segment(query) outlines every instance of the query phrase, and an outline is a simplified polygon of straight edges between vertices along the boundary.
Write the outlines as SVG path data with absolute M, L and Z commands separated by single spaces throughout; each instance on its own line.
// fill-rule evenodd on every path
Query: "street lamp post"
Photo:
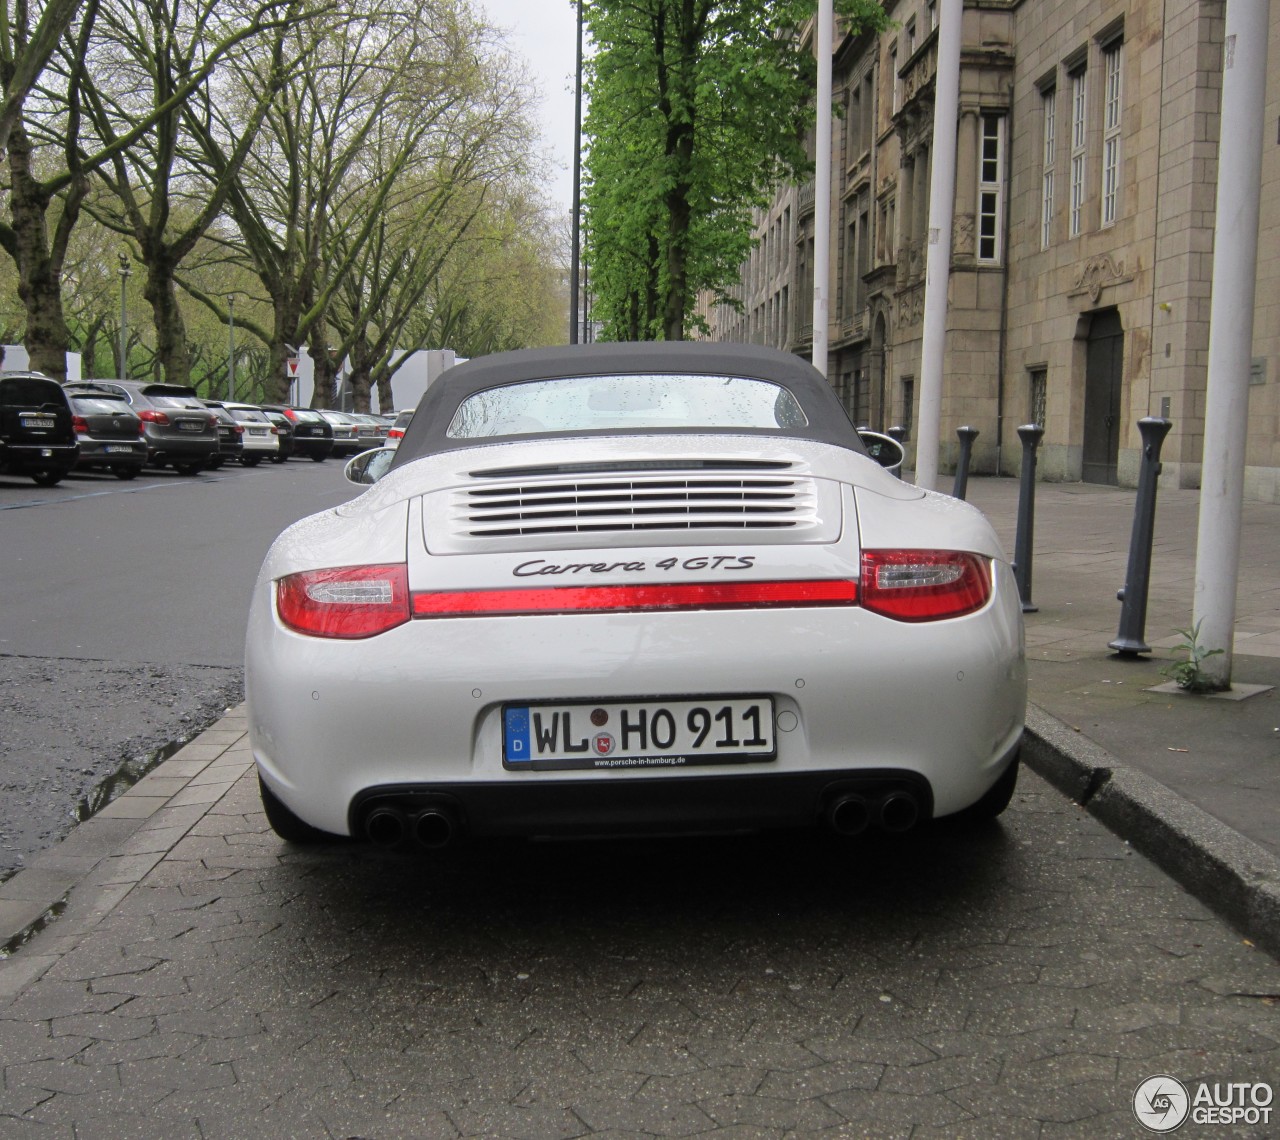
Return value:
M 579 344 L 580 256 L 581 169 L 582 72 L 583 68 L 583 10 L 584 0 L 578 0 L 577 9 L 576 83 L 575 92 L 575 125 L 573 169 L 573 212 L 571 232 L 570 302 L 569 309 L 569 344 Z M 585 315 L 585 299 L 582 307 Z
M 234 401 L 235 383 L 235 346 L 234 323 L 234 307 L 235 293 L 228 295 L 229 328 L 227 397 L 228 401 Z
M 128 378 L 127 367 L 127 311 L 126 288 L 127 280 L 131 273 L 128 254 L 122 252 L 118 254 L 120 281 L 120 317 L 119 340 L 119 377 L 122 381 Z

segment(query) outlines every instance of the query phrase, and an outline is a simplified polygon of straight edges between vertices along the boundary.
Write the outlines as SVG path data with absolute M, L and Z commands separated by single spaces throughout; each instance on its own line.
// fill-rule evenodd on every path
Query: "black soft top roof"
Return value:
M 795 395 L 809 423 L 803 427 L 758 429 L 732 428 L 732 434 L 756 434 L 814 440 L 865 454 L 865 449 L 839 400 L 821 374 L 806 361 L 794 355 L 758 346 L 689 341 L 605 343 L 522 350 L 475 358 L 447 370 L 428 388 L 401 440 L 393 468 L 418 458 L 446 451 L 509 442 L 511 437 L 455 439 L 445 434 L 461 401 L 477 392 L 524 381 L 578 376 L 681 373 L 763 379 L 779 384 Z M 672 434 L 714 434 L 717 429 L 701 428 L 663 429 Z M 608 434 L 649 434 L 649 430 L 616 429 Z M 595 435 L 599 432 L 553 432 L 548 435 Z M 521 435 L 521 439 L 545 438 L 537 435 Z

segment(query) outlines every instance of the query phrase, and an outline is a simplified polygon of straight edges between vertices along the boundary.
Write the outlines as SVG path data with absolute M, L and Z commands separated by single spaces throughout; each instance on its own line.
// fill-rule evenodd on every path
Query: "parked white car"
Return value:
M 239 459 L 245 466 L 255 466 L 263 459 L 274 459 L 279 453 L 278 429 L 273 425 L 265 412 L 260 408 L 252 404 L 223 401 L 222 404 L 244 428 L 243 441 L 244 447 Z
M 462 835 L 580 836 L 824 826 L 847 836 L 872 827 L 900 833 L 957 812 L 988 819 L 1006 808 L 1016 781 L 1026 702 L 1022 610 L 1011 566 L 986 518 L 970 504 L 902 482 L 891 470 L 903 457 L 894 439 L 853 429 L 825 378 L 798 357 L 756 347 L 675 343 L 578 346 L 504 354 L 457 365 L 430 387 L 398 448 L 367 451 L 347 464 L 349 479 L 375 482 L 363 496 L 290 526 L 269 550 L 252 598 L 246 655 L 249 733 L 268 821 L 286 840 L 357 835 L 388 847 L 439 847 Z

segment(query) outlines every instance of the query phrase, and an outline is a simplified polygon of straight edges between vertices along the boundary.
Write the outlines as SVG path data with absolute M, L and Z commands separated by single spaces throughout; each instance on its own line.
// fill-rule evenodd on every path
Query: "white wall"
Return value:
M 5 371 L 28 371 L 30 367 L 29 357 L 25 347 L 18 345 L 3 345 L 4 355 L 1 367 Z M 82 361 L 79 353 L 67 352 L 66 359 L 67 382 L 82 380 Z

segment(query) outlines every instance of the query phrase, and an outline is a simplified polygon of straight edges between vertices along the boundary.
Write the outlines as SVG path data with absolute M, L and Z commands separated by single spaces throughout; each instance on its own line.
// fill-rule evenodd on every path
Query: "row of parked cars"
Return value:
M 0 373 L 0 473 L 30 475 L 39 485 L 54 486 L 72 469 L 105 469 L 122 479 L 133 479 L 148 464 L 193 474 L 234 461 L 252 468 L 264 460 L 280 463 L 295 455 L 322 462 L 331 456 L 342 458 L 382 445 L 391 433 L 395 417 L 302 408 L 279 404 L 255 404 L 201 399 L 191 387 L 157 382 L 105 379 L 73 381 L 62 384 L 38 373 Z

